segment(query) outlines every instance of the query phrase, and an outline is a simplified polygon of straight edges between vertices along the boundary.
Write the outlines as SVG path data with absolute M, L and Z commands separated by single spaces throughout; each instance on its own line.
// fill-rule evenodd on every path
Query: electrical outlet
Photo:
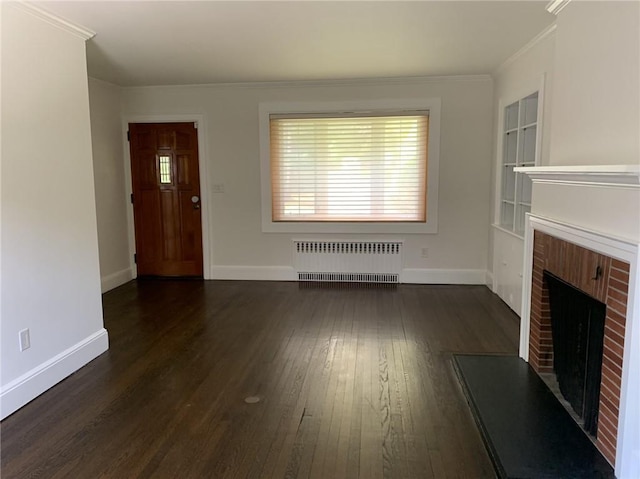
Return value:
M 19 332 L 19 339 L 20 351 L 23 351 L 30 348 L 30 333 L 28 328 L 24 329 Z
M 422 258 L 428 258 L 428 247 L 427 249 L 426 247 L 421 249 L 421 254 Z

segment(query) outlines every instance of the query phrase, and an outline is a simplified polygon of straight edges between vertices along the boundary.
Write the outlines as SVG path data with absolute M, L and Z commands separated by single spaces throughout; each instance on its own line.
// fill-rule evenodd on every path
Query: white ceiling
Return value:
M 505 60 L 553 22 L 554 16 L 545 11 L 546 1 L 477 1 L 355 1 L 351 2 L 307 1 L 272 2 L 268 1 L 104 1 L 38 2 L 38 6 L 98 33 L 87 45 L 89 76 L 125 86 L 336 79 L 478 74 L 491 73 Z

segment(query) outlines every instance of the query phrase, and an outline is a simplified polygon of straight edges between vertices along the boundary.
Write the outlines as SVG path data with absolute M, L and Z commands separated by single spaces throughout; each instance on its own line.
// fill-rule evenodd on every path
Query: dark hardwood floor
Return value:
M 518 337 L 518 318 L 484 286 L 391 286 L 209 281 L 140 281 L 127 284 L 103 296 L 105 324 L 110 336 L 110 350 L 0 423 L 2 478 L 325 478 L 492 478 L 495 474 L 451 364 L 451 353 L 516 353 Z M 245 403 L 247 397 L 259 397 L 257 404 Z

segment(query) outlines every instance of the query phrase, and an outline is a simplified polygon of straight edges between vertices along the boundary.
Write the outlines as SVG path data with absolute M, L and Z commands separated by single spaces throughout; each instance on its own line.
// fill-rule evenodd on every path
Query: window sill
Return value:
M 437 223 L 434 219 L 426 223 L 347 223 L 313 222 L 263 222 L 262 229 L 262 233 L 332 233 L 355 234 L 437 234 Z

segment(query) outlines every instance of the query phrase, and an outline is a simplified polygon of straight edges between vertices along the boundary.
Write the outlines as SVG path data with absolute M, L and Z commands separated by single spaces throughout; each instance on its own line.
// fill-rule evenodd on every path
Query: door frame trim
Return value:
M 165 114 L 143 115 L 122 115 L 122 130 L 124 150 L 125 199 L 128 206 L 127 211 L 128 243 L 129 249 L 129 261 L 133 276 L 137 278 L 137 267 L 133 260 L 135 251 L 135 230 L 133 208 L 130 199 L 133 190 L 131 172 L 131 165 L 130 146 L 127 136 L 129 123 L 183 123 L 196 122 L 198 131 L 198 159 L 200 179 L 201 215 L 203 258 L 203 279 L 212 279 L 211 268 L 211 237 L 209 227 L 209 177 L 207 173 L 207 167 L 209 157 L 206 138 L 207 126 L 205 114 Z

